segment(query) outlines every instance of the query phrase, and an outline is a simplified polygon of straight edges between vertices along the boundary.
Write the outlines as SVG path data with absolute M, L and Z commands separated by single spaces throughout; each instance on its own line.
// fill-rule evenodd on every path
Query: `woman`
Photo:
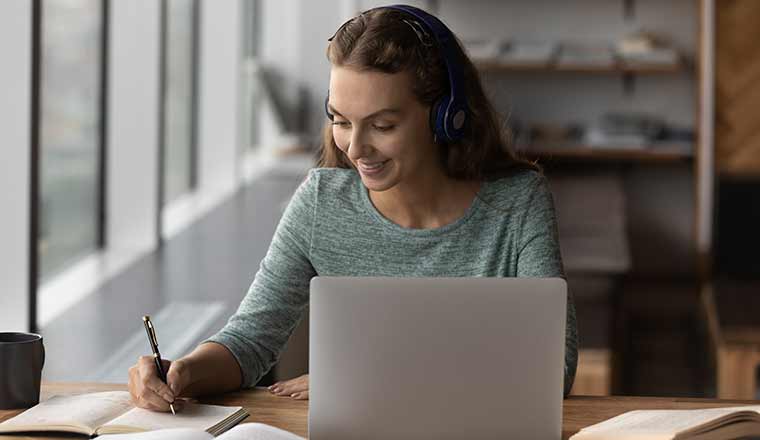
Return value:
M 370 10 L 344 24 L 331 39 L 326 53 L 332 67 L 326 108 L 329 118 L 319 163 L 295 193 L 278 226 L 274 238 L 249 291 L 237 311 L 222 330 L 182 359 L 168 363 L 167 386 L 158 379 L 151 357 L 142 357 L 130 371 L 130 391 L 137 406 L 167 412 L 175 397 L 219 393 L 252 386 L 271 368 L 308 306 L 309 280 L 314 276 L 428 276 L 563 277 L 553 206 L 547 183 L 535 165 L 515 157 L 500 127 L 499 119 L 485 95 L 477 71 L 452 33 L 447 44 L 444 40 L 450 31 L 420 10 L 384 7 Z M 568 297 L 564 392 L 571 388 L 577 362 L 575 315 L 572 300 Z M 270 392 L 298 399 L 308 399 L 308 375 L 270 386 Z

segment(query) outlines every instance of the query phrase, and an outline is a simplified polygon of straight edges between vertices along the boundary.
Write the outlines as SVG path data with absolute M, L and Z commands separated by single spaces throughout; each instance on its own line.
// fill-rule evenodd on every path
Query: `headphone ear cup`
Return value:
M 448 95 L 444 95 L 444 96 L 436 100 L 430 108 L 430 124 L 431 130 L 434 136 L 434 141 L 437 143 L 447 140 L 446 133 L 444 128 L 445 120 L 445 110 L 441 104 L 448 101 Z

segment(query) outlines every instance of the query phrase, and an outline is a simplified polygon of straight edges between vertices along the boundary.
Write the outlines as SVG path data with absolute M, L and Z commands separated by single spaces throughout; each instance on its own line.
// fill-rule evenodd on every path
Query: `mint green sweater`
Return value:
M 312 169 L 294 194 L 279 223 L 268 251 L 247 294 L 224 328 L 208 340 L 222 344 L 232 352 L 241 367 L 244 388 L 255 385 L 277 360 L 289 337 L 308 308 L 310 279 L 315 276 L 472 277 L 564 277 L 552 198 L 545 178 L 536 172 L 520 171 L 495 181 L 485 182 L 468 210 L 455 222 L 437 229 L 406 229 L 384 218 L 370 201 L 367 190 L 354 170 L 331 168 Z M 577 342 L 575 312 L 572 297 L 568 295 L 565 362 L 564 392 L 569 394 L 577 364 Z

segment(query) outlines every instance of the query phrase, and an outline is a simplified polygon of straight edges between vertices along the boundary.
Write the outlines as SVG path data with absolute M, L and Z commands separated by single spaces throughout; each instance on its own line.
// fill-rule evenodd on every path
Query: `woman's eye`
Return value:
M 373 125 L 374 129 L 383 132 L 392 130 L 395 126 L 393 125 Z
M 331 123 L 333 126 L 342 127 L 347 127 L 351 124 L 349 122 L 345 121 L 335 121 Z

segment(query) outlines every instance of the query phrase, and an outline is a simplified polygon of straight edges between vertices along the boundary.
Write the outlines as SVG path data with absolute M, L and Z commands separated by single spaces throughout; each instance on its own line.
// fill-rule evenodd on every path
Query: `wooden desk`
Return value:
M 634 409 L 687 409 L 756 404 L 758 401 L 724 400 L 680 398 L 616 397 L 572 396 L 564 401 L 563 410 L 563 440 L 568 438 L 582 428 Z M 199 399 L 204 403 L 242 406 L 246 407 L 252 415 L 243 422 L 259 422 L 269 424 L 303 436 L 307 436 L 307 424 L 308 402 L 273 396 L 265 390 L 256 389 L 230 393 L 222 396 Z M 42 385 L 42 400 L 57 394 L 75 394 L 114 390 L 126 390 L 126 385 L 72 383 L 47 383 Z M 70 436 L 42 436 L 38 437 L 1 435 L 0 440 L 68 439 L 77 438 Z M 0 422 L 21 412 L 21 410 L 0 410 Z

